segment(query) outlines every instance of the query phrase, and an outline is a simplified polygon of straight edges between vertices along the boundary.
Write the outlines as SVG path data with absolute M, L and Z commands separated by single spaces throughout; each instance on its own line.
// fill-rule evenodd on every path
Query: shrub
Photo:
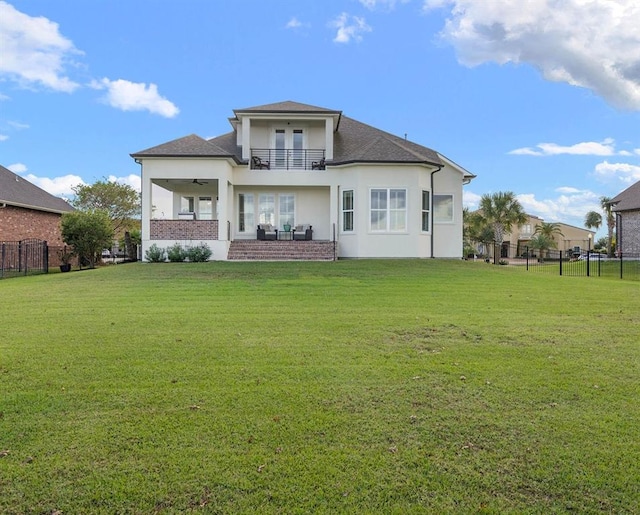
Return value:
M 211 249 L 204 243 L 199 244 L 201 245 L 191 247 L 186 250 L 186 256 L 190 262 L 205 262 L 211 257 L 212 253 Z
M 145 253 L 146 260 L 150 262 L 163 262 L 165 259 L 165 250 L 159 247 L 155 244 L 152 244 L 149 248 Z
M 183 262 L 186 256 L 186 252 L 179 243 L 175 243 L 175 244 L 167 248 L 167 257 L 170 262 Z

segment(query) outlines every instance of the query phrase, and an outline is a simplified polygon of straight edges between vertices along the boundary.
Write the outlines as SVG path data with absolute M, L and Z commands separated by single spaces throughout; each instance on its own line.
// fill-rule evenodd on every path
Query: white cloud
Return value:
M 615 149 L 615 143 L 613 139 L 608 138 L 601 142 L 583 142 L 568 146 L 564 146 L 553 143 L 539 143 L 536 148 L 526 147 L 513 150 L 507 153 L 515 155 L 521 155 L 544 156 L 565 154 L 576 155 L 585 155 L 610 156 L 618 154 L 623 155 L 629 155 L 622 151 L 617 153 Z
M 509 63 L 528 63 L 537 68 L 546 79 L 588 88 L 611 104 L 624 109 L 640 110 L 640 31 L 640 3 L 636 0 L 595 1 L 575 0 L 493 0 L 489 1 L 469 0 L 423 0 L 425 12 L 435 8 L 450 8 L 450 14 L 441 35 L 455 47 L 460 61 L 470 67 L 486 62 Z
M 384 8 L 390 10 L 394 8 L 397 3 L 406 3 L 411 0 L 359 0 L 362 5 L 368 9 L 373 10 L 379 7 Z
M 31 127 L 27 124 L 19 122 L 12 121 L 8 121 L 7 124 L 14 128 L 18 130 L 22 130 L 30 128 Z
M 352 16 L 345 12 L 343 12 L 334 20 L 328 26 L 338 29 L 333 41 L 337 43 L 349 43 L 352 39 L 358 42 L 362 40 L 362 35 L 372 31 L 372 29 L 366 22 L 364 18 Z
M 288 29 L 294 29 L 299 28 L 303 25 L 302 24 L 294 15 L 288 22 L 285 27 Z
M 597 164 L 594 171 L 594 175 L 602 182 L 608 182 L 615 181 L 616 179 L 625 184 L 631 184 L 640 180 L 640 166 L 624 163 L 610 163 L 604 160 L 604 162 Z
M 10 137 L 4 134 L 0 134 L 0 141 L 6 141 Z
M 22 13 L 9 4 L 0 0 L 0 48 L 2 48 L 2 57 L 0 61 L 0 75 L 26 86 L 39 85 L 56 91 L 71 92 L 78 88 L 79 84 L 65 76 L 65 67 L 70 61 L 72 56 L 83 53 L 76 49 L 71 41 L 60 34 L 58 24 L 44 17 L 32 17 Z
M 123 177 L 118 177 L 111 175 L 106 179 L 110 182 L 115 182 L 121 184 L 129 185 L 138 192 L 142 191 L 141 190 L 141 177 L 135 174 L 131 174 Z
M 0 93 L 0 101 L 6 101 L 10 99 L 10 97 L 2 93 Z
M 561 187 L 556 190 L 557 196 L 552 198 L 542 199 L 537 199 L 534 194 L 518 194 L 517 198 L 526 213 L 537 216 L 548 222 L 560 222 L 576 226 L 583 227 L 584 218 L 587 212 L 595 210 L 599 210 L 599 195 L 587 190 L 582 190 L 571 187 Z
M 99 81 L 93 80 L 90 86 L 95 89 L 101 90 L 106 89 L 107 93 L 103 100 L 110 106 L 126 111 L 141 111 L 145 110 L 162 116 L 168 118 L 172 118 L 179 113 L 179 109 L 171 102 L 159 94 L 157 86 L 152 83 L 148 85 L 144 83 L 136 83 L 121 79 L 111 81 L 107 77 Z
M 13 163 L 15 164 L 8 165 L 7 168 L 8 169 L 13 172 L 17 174 L 22 174 L 26 172 L 27 170 L 27 166 L 22 163 Z
M 39 177 L 30 173 L 26 173 L 28 169 L 26 165 L 22 163 L 15 163 L 6 167 L 15 173 L 20 175 L 33 184 L 53 195 L 67 198 L 73 195 L 72 187 L 81 184 L 85 184 L 81 177 L 71 174 L 63 176 L 51 178 L 45 177 Z
M 466 207 L 472 211 L 478 209 L 481 197 L 482 196 L 465 189 L 463 192 L 463 206 Z

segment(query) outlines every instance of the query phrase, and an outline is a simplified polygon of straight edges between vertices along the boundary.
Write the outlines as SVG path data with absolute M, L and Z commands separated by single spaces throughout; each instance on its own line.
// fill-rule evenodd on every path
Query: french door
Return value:
M 305 169 L 304 150 L 304 130 L 292 128 L 280 128 L 274 130 L 275 167 L 272 162 L 272 168 L 283 169 L 297 168 L 301 169 Z

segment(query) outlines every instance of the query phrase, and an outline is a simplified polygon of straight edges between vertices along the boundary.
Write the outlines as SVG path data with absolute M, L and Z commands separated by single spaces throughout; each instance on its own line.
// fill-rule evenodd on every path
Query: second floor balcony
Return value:
M 253 148 L 251 152 L 250 168 L 256 170 L 307 170 L 312 171 L 321 170 L 325 170 L 325 149 L 295 149 L 277 148 L 269 149 Z

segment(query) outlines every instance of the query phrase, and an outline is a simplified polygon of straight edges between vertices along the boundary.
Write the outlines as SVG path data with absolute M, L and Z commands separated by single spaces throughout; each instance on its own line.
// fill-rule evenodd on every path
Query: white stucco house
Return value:
M 130 155 L 142 166 L 142 255 L 153 243 L 163 248 L 176 243 L 187 246 L 205 243 L 214 251 L 211 259 L 219 260 L 258 257 L 267 249 L 281 248 L 281 257 L 301 258 L 299 251 L 305 246 L 330 242 L 334 258 L 462 258 L 462 189 L 475 176 L 436 151 L 347 117 L 341 111 L 287 101 L 236 110 L 230 120 L 231 132 L 207 140 L 192 134 Z M 260 249 L 238 254 L 233 248 L 257 242 Z M 259 224 L 267 233 L 257 231 Z

